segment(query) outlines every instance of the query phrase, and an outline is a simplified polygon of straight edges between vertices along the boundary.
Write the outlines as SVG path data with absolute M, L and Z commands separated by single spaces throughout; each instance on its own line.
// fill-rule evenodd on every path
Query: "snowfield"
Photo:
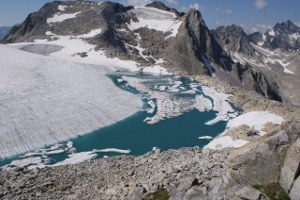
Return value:
M 229 121 L 227 125 L 227 129 L 229 128 L 233 128 L 238 127 L 242 125 L 246 125 L 253 128 L 253 129 L 257 131 L 260 136 L 261 136 L 267 133 L 264 130 L 264 128 L 267 123 L 271 123 L 280 125 L 284 120 L 281 116 L 265 111 L 253 111 L 241 115 Z M 227 130 L 225 130 L 220 136 L 214 139 L 207 145 L 203 148 L 214 149 L 220 149 L 228 147 L 238 148 L 243 146 L 250 142 L 247 142 L 249 141 L 238 139 L 234 140 L 231 136 L 226 136 Z
M 179 28 L 182 23 L 182 21 L 176 19 L 176 15 L 174 13 L 160 10 L 155 8 L 143 7 L 137 7 L 131 11 L 129 12 L 135 13 L 138 19 L 138 22 L 132 21 L 128 24 L 127 24 L 129 29 L 133 31 L 134 30 L 144 27 L 146 27 L 150 29 L 154 29 L 158 31 L 167 32 L 171 32 L 171 34 L 166 38 L 170 37 L 174 37 L 177 35 L 178 31 Z
M 228 123 L 227 127 L 231 128 L 238 127 L 244 124 L 250 126 L 248 127 L 252 127 L 257 131 L 258 131 L 260 135 L 264 135 L 266 132 L 262 130 L 267 123 L 280 124 L 285 120 L 280 116 L 266 111 L 252 111 L 239 116 L 236 118 L 228 122 Z
M 111 124 L 127 117 L 142 109 L 142 100 L 138 96 L 131 94 L 116 87 L 110 79 L 105 74 L 110 72 L 109 68 L 87 64 L 77 63 L 34 54 L 26 52 L 0 44 L 0 112 L 1 116 L 0 125 L 0 159 L 28 151 L 81 135 Z
M 75 12 L 77 13 L 63 14 L 57 13 L 52 17 L 47 19 L 47 23 L 49 24 L 54 23 L 59 23 L 65 21 L 65 20 L 74 18 L 79 14 L 82 12 Z

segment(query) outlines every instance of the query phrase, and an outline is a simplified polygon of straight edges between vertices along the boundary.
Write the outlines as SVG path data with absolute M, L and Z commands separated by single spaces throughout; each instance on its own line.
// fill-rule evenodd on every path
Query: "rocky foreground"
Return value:
M 163 152 L 157 150 L 139 157 L 129 156 L 114 157 L 72 165 L 30 170 L 25 168 L 4 171 L 0 172 L 0 199 L 7 199 L 143 199 L 245 199 L 249 200 L 264 199 L 285 199 L 300 200 L 300 137 L 299 108 L 285 105 L 274 101 L 270 101 L 254 94 L 247 94 L 241 90 L 203 77 L 195 77 L 202 82 L 212 85 L 222 91 L 235 93 L 231 101 L 246 112 L 253 110 L 263 110 L 279 114 L 285 118 L 285 122 L 280 126 L 269 128 L 266 135 L 259 138 L 248 133 L 244 126 L 236 137 L 248 138 L 250 142 L 246 145 L 238 149 L 228 148 L 220 150 L 214 150 L 195 148 L 186 148 Z

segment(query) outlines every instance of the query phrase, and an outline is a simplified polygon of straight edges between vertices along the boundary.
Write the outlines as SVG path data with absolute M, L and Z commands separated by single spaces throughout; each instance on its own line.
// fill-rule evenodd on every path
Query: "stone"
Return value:
M 227 163 L 230 168 L 230 176 L 235 180 L 242 183 L 251 185 L 256 184 L 268 185 L 270 183 L 275 182 L 279 179 L 281 162 L 283 156 L 282 153 L 283 149 L 279 147 L 285 147 L 289 140 L 287 135 L 285 131 L 280 131 L 269 137 L 262 138 L 233 152 L 228 158 Z
M 292 200 L 299 200 L 300 198 L 300 177 L 298 177 L 295 181 L 290 191 L 289 195 L 291 199 Z
M 299 174 L 300 166 L 300 139 L 297 140 L 297 141 L 290 146 L 287 152 L 284 162 L 281 172 L 280 179 L 280 184 L 283 189 L 288 193 L 291 188 L 291 187 L 295 180 L 297 173 L 296 175 L 297 170 Z
M 260 191 L 257 190 L 250 186 L 251 187 L 247 186 L 246 186 L 244 187 L 237 192 L 237 196 L 242 199 L 253 200 L 257 200 L 261 198 L 261 196 L 263 196 Z

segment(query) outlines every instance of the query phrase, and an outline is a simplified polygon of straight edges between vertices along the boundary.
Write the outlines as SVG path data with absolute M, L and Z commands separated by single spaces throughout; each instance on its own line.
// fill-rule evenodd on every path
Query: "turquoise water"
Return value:
M 176 149 L 183 147 L 191 147 L 198 146 L 202 147 L 210 141 L 204 140 L 199 140 L 198 137 L 203 136 L 210 136 L 214 137 L 223 132 L 226 126 L 227 122 L 222 121 L 210 126 L 204 124 L 206 122 L 215 118 L 217 113 L 213 111 L 200 113 L 198 110 L 194 109 L 178 117 L 161 121 L 155 124 L 148 124 L 144 122 L 144 118 L 155 115 L 155 112 L 150 115 L 145 111 L 139 112 L 128 118 L 106 127 L 80 137 L 75 138 L 71 140 L 73 142 L 77 152 L 91 151 L 94 149 L 99 149 L 114 148 L 126 150 L 129 149 L 132 155 L 141 155 L 152 150 L 153 147 L 159 147 L 161 150 Z M 134 88 L 127 85 L 126 81 L 119 82 L 118 80 L 122 75 L 111 75 L 109 76 L 116 85 L 117 86 L 129 92 L 136 94 L 140 94 L 141 93 Z M 163 78 L 159 77 L 144 76 L 145 80 L 149 80 L 148 84 L 150 88 L 155 89 L 155 86 L 162 84 L 166 84 L 170 79 L 170 77 Z M 50 160 L 50 164 L 61 161 L 67 158 L 68 154 L 65 152 L 57 155 L 49 155 Z M 178 78 L 183 82 L 182 90 L 188 90 L 191 80 L 183 78 Z M 99 153 L 97 157 L 120 155 L 116 153 Z M 184 94 L 182 97 L 181 94 L 174 94 L 181 98 L 194 98 L 194 95 Z M 0 162 L 0 165 L 8 164 L 13 159 L 8 159 Z M 149 106 L 144 98 L 145 108 Z M 201 88 L 199 88 L 199 92 L 201 92 Z

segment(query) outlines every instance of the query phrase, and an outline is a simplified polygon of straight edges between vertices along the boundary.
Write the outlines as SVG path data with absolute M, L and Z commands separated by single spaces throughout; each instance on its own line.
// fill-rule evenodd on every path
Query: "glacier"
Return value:
M 0 124 L 0 159 L 27 152 L 34 149 L 53 144 L 88 133 L 92 131 L 109 125 L 125 118 L 141 110 L 143 105 L 141 98 L 116 87 L 106 74 L 111 72 L 111 68 L 97 65 L 78 63 L 49 56 L 43 56 L 23 51 L 4 45 L 0 45 L 0 113 L 1 117 Z

